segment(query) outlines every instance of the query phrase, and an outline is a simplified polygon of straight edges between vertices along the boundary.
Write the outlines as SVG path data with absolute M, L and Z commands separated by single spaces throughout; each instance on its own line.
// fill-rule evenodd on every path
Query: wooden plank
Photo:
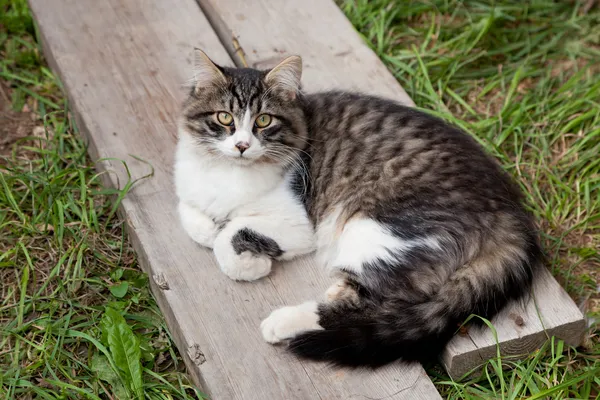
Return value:
M 270 68 L 288 55 L 299 54 L 303 60 L 303 88 L 308 91 L 320 91 L 328 89 L 338 89 L 355 90 L 390 98 L 411 106 L 415 105 L 397 81 L 376 55 L 363 41 L 339 8 L 330 0 L 307 0 L 303 1 L 285 0 L 272 1 L 268 0 L 247 1 L 243 0 L 197 0 L 237 65 L 259 68 Z
M 258 0 L 250 2 L 243 0 L 197 0 L 238 66 L 247 65 L 255 67 L 271 66 L 284 55 L 299 54 L 303 57 L 305 67 L 303 81 L 306 91 L 319 91 L 329 88 L 342 88 L 361 91 L 391 98 L 412 106 L 414 104 L 372 51 L 368 48 L 336 5 L 331 0 L 279 1 Z M 555 335 L 573 345 L 580 345 L 585 329 L 584 317 L 570 298 L 549 273 L 543 273 L 537 283 L 536 288 L 540 317 L 537 313 L 533 301 L 524 308 L 518 304 L 512 305 L 500 316 L 493 321 L 498 332 L 502 353 L 506 355 L 529 353 L 538 347 L 548 335 Z M 441 358 L 450 375 L 457 378 L 496 354 L 495 344 L 491 330 L 472 330 L 468 337 L 456 337 Z M 515 326 L 513 315 L 520 315 L 525 322 L 523 326 Z
M 330 281 L 307 257 L 276 269 L 270 278 L 251 283 L 237 283 L 228 279 L 215 264 L 212 254 L 190 240 L 179 225 L 172 179 L 172 169 L 176 132 L 176 121 L 182 96 L 181 85 L 192 74 L 191 55 L 193 46 L 205 49 L 216 62 L 233 65 L 194 0 L 179 0 L 176 6 L 169 0 L 30 0 L 50 64 L 63 81 L 80 129 L 89 138 L 91 155 L 94 159 L 110 157 L 126 160 L 133 178 L 141 178 L 154 168 L 154 176 L 138 182 L 121 204 L 128 231 L 143 267 L 151 277 L 151 286 L 193 379 L 214 399 L 432 399 L 441 398 L 420 365 L 391 365 L 375 373 L 332 369 L 321 364 L 299 361 L 280 349 L 264 343 L 258 328 L 261 320 L 277 307 L 321 296 Z M 121 162 L 108 160 L 98 164 L 101 170 L 113 172 L 104 175 L 107 184 L 122 187 L 127 178 Z M 320 76 L 314 65 L 307 81 L 312 88 L 310 76 Z
M 442 357 L 442 361 L 450 376 L 454 379 L 459 379 L 465 374 L 492 358 L 496 357 L 498 343 L 503 357 L 514 358 L 521 356 L 527 356 L 540 347 L 549 337 L 554 336 L 563 339 L 568 345 L 577 346 L 581 344 L 586 328 L 586 324 L 583 314 L 548 270 L 544 268 L 533 287 L 533 294 L 529 300 L 511 306 L 491 321 L 497 331 L 498 341 L 497 343 L 490 329 L 470 329 L 465 336 L 456 336 L 448 345 Z

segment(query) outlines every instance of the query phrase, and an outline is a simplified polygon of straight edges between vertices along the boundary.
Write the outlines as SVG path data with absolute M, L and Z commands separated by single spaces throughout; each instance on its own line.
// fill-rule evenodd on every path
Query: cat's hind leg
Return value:
M 303 332 L 323 329 L 319 324 L 319 315 L 318 310 L 319 304 L 315 301 L 309 301 L 296 306 L 288 306 L 280 308 L 272 312 L 267 318 L 262 321 L 260 328 L 265 341 L 272 344 L 276 344 L 293 338 Z
M 275 310 L 266 318 L 262 322 L 260 327 L 264 340 L 269 343 L 274 344 L 289 340 L 304 332 L 324 329 L 319 323 L 323 309 L 330 307 L 335 307 L 340 304 L 346 304 L 351 306 L 358 305 L 360 300 L 357 288 L 356 283 L 349 279 L 342 277 L 330 286 L 325 293 L 326 301 L 321 303 L 314 301 L 308 301 L 295 306 L 286 306 Z
M 333 284 L 329 287 L 325 293 L 326 299 L 329 302 L 333 302 L 339 300 L 348 300 L 352 302 L 358 302 L 358 294 L 356 290 L 355 286 L 346 279 L 340 278 Z

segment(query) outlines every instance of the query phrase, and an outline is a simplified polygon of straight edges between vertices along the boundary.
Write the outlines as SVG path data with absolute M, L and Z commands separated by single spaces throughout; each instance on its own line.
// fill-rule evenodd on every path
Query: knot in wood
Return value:
M 203 363 L 207 361 L 205 356 L 201 350 L 199 345 L 197 344 L 191 344 L 193 345 L 189 346 L 187 351 L 188 355 L 193 363 L 198 366 L 203 364 Z
M 153 279 L 156 284 L 160 289 L 165 290 L 169 290 L 170 288 L 166 278 L 163 273 L 160 273 L 153 275 Z

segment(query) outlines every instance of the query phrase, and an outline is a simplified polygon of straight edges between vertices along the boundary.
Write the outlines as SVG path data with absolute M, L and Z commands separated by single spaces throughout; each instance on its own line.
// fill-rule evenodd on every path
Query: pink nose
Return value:
M 245 142 L 239 142 L 235 144 L 235 146 L 240 152 L 242 154 L 250 147 L 249 143 Z

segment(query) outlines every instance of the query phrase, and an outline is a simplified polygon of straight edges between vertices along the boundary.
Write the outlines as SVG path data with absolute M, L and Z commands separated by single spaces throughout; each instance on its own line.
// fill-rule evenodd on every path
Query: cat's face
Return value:
M 301 61 L 299 57 L 290 57 L 268 72 L 245 68 L 241 69 L 218 67 L 202 51 L 197 50 L 197 56 L 194 87 L 184 105 L 182 126 L 194 139 L 195 143 L 209 154 L 243 164 L 261 163 L 290 164 L 298 151 L 306 146 L 307 139 L 306 127 L 299 92 L 301 69 Z

